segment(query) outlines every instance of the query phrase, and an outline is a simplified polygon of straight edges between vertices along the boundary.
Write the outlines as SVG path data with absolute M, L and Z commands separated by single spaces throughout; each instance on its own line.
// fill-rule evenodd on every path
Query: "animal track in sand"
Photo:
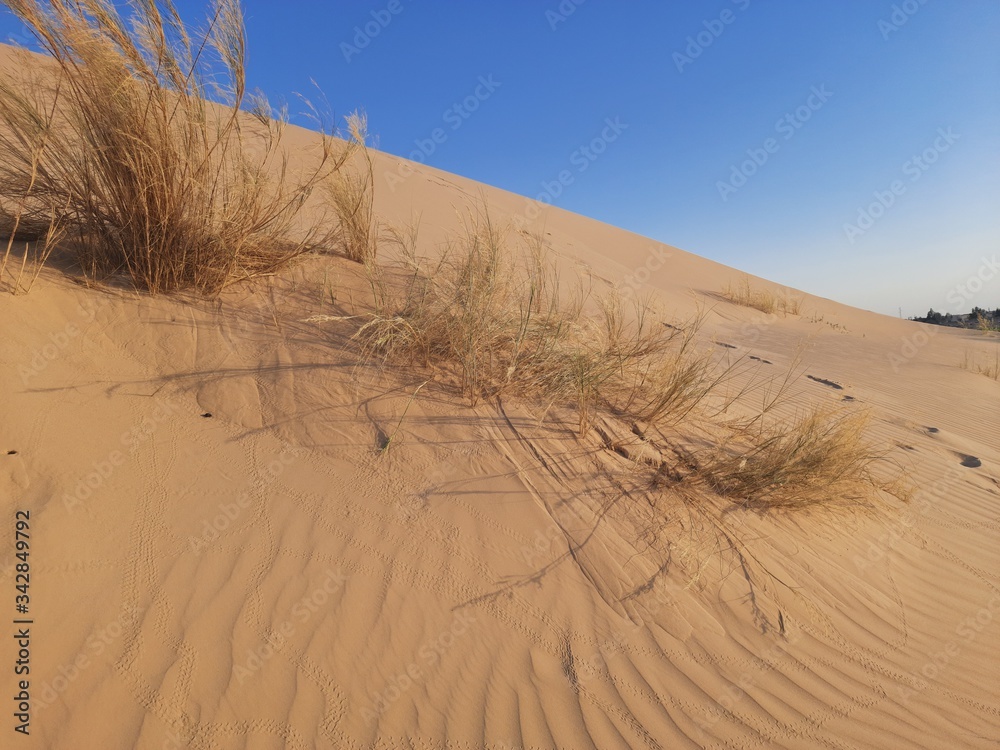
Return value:
M 738 348 L 734 345 L 722 342 L 716 342 L 717 345 L 728 349 L 735 349 Z
M 773 364 L 771 361 L 752 355 L 748 358 L 755 361 L 758 361 L 764 364 L 769 364 L 767 365 Z
M 982 461 L 978 458 L 969 454 L 958 453 L 958 455 L 961 460 L 961 465 L 968 468 L 978 468 L 982 466 Z
M 828 379 L 816 377 L 812 375 L 806 375 L 809 379 L 822 384 L 833 388 L 837 390 L 843 390 L 843 386 L 836 382 Z

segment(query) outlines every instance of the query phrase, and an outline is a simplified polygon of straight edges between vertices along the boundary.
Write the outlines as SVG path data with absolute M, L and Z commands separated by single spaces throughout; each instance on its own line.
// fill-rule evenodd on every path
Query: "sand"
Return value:
M 535 211 L 526 199 L 414 163 L 397 185 L 402 160 L 378 154 L 376 211 L 387 221 L 405 222 L 420 212 L 422 241 L 432 248 L 456 227 L 459 213 L 485 197 L 493 213 L 543 233 L 562 268 L 589 277 L 598 292 L 616 285 L 658 294 L 679 318 L 705 309 L 705 344 L 760 358 L 759 373 L 781 377 L 798 357 L 795 404 L 852 402 L 873 412 L 872 437 L 887 445 L 918 491 L 912 500 L 867 510 L 832 508 L 764 514 L 736 509 L 718 518 L 743 558 L 681 497 L 664 496 L 656 509 L 619 496 L 594 468 L 627 460 L 551 421 L 538 423 L 538 407 L 512 399 L 471 408 L 433 378 L 408 405 L 423 376 L 417 372 L 361 377 L 345 340 L 350 327 L 308 318 L 338 312 L 329 295 L 362 300 L 365 286 L 357 265 L 332 257 L 311 258 L 286 273 L 208 301 L 85 287 L 54 264 L 27 295 L 0 294 L 0 502 L 6 525 L 1 557 L 4 748 L 493 748 L 991 748 L 1000 740 L 1000 384 L 958 366 L 966 355 L 992 357 L 998 338 L 875 315 L 801 292 L 801 315 L 771 316 L 721 300 L 719 290 L 744 276 L 735 269 L 556 208 Z M 14 512 L 30 513 L 30 736 L 16 734 L 16 640 Z M 400 424 L 390 451 L 375 449 Z

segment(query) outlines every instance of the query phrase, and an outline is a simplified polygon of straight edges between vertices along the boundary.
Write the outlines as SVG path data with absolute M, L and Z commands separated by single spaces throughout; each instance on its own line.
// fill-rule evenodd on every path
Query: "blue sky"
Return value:
M 552 201 L 558 205 L 803 290 L 887 314 L 917 315 L 932 307 L 941 311 L 1000 306 L 1000 274 L 989 261 L 1000 252 L 1000 6 L 998 0 L 703 0 L 688 2 L 539 1 L 323 0 L 246 0 L 251 82 L 277 100 L 320 84 L 337 115 L 364 108 L 380 149 L 403 156 L 415 153 L 430 165 L 535 198 L 567 171 L 573 178 Z M 202 0 L 179 0 L 182 15 L 200 21 L 206 10 Z M 0 18 L 0 39 L 20 31 L 9 16 Z M 954 294 L 978 273 L 978 292 Z

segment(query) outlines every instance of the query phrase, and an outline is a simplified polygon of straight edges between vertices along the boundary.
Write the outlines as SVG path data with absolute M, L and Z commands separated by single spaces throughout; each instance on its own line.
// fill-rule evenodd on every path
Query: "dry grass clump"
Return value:
M 581 288 L 563 294 L 558 273 L 546 259 L 541 238 L 531 238 L 518 256 L 507 245 L 507 232 L 485 212 L 468 223 L 463 237 L 450 245 L 437 262 L 429 265 L 416 257 L 414 235 L 389 235 L 403 250 L 402 278 L 390 284 L 382 267 L 368 266 L 377 308 L 355 335 L 367 361 L 406 363 L 452 371 L 462 392 L 471 404 L 511 393 L 553 404 L 573 405 L 578 411 L 580 433 L 586 432 L 596 410 L 603 410 L 655 423 L 682 417 L 703 401 L 722 377 L 710 355 L 696 352 L 693 345 L 694 326 L 679 328 L 665 325 L 648 302 L 638 302 L 630 311 L 616 295 L 596 302 L 596 314 L 585 314 L 590 296 Z
M 723 296 L 730 301 L 739 305 L 753 308 L 768 314 L 780 313 L 784 315 L 788 314 L 799 315 L 801 306 L 801 299 L 785 294 L 777 294 L 768 290 L 752 288 L 748 277 L 744 277 L 742 281 L 735 285 L 730 283 L 722 292 Z
M 136 286 L 156 293 L 186 288 L 212 294 L 231 282 L 276 270 L 310 245 L 309 230 L 292 237 L 292 226 L 311 190 L 340 165 L 330 138 L 324 137 L 313 168 L 301 175 L 290 175 L 281 145 L 286 112 L 274 113 L 262 95 L 247 92 L 245 70 L 246 38 L 239 0 L 214 0 L 206 33 L 194 37 L 170 3 L 142 2 L 130 4 L 130 18 L 122 17 L 110 0 L 8 0 L 5 4 L 28 27 L 55 62 L 51 69 L 0 77 L 0 200 L 18 206 L 22 224 L 37 223 L 54 211 L 57 222 L 71 233 L 79 264 L 88 275 L 126 274 Z
M 756 427 L 737 431 L 702 457 L 697 468 L 699 476 L 718 493 L 745 507 L 770 508 L 800 508 L 831 501 L 862 501 L 880 490 L 894 491 L 892 487 L 873 473 L 873 465 L 886 455 L 872 447 L 864 437 L 870 419 L 866 412 L 834 411 L 816 408 L 789 422 L 773 420 L 766 426 L 759 422 Z
M 981 332 L 995 332 L 1000 331 L 1000 326 L 996 325 L 989 319 L 977 310 L 976 313 L 976 327 Z
M 729 364 L 696 346 L 697 320 L 678 327 L 667 325 L 648 299 L 626 304 L 615 294 L 596 300 L 583 288 L 561 290 L 559 274 L 546 258 L 542 238 L 530 236 L 519 252 L 510 249 L 507 232 L 484 211 L 468 222 L 464 233 L 432 264 L 418 257 L 416 233 L 388 230 L 387 241 L 398 246 L 401 262 L 393 267 L 366 263 L 375 306 L 354 335 L 366 362 L 432 369 L 452 380 L 472 405 L 510 394 L 535 400 L 547 409 L 556 404 L 575 409 L 581 436 L 596 424 L 599 434 L 609 415 L 645 449 L 633 470 L 650 471 L 652 483 L 693 483 L 743 506 L 762 508 L 798 508 L 833 501 L 863 501 L 883 491 L 903 496 L 904 492 L 881 480 L 873 470 L 883 455 L 863 438 L 868 419 L 865 413 L 815 410 L 796 420 L 782 421 L 772 413 L 788 401 L 795 374 L 794 362 L 783 382 L 743 381 L 741 360 Z M 707 435 L 710 447 L 692 452 L 680 445 L 691 432 Z M 764 391 L 761 407 L 744 411 L 748 395 Z M 682 456 L 686 471 L 667 465 L 669 456 Z M 732 417 L 733 405 L 749 417 Z
M 984 375 L 994 380 L 1000 380 L 1000 351 L 995 352 L 992 362 L 988 357 L 981 361 L 978 357 L 972 356 L 972 358 L 967 350 L 960 365 L 961 368 L 975 373 Z
M 338 219 L 338 226 L 334 233 L 334 240 L 348 258 L 359 263 L 371 263 L 377 255 L 378 230 L 373 208 L 374 194 L 374 167 L 372 155 L 367 146 L 367 119 L 363 114 L 354 113 L 347 118 L 348 147 L 345 156 L 352 156 L 359 153 L 361 163 L 358 169 L 340 169 L 333 172 L 325 187 Z
M 697 320 L 678 327 L 667 325 L 648 299 L 627 305 L 615 294 L 595 300 L 583 288 L 560 290 L 560 276 L 546 259 L 542 239 L 532 236 L 518 254 L 509 247 L 506 231 L 484 212 L 468 223 L 463 235 L 449 246 L 437 263 L 427 263 L 416 255 L 416 229 L 407 234 L 390 231 L 387 239 L 399 247 L 402 262 L 391 271 L 373 263 L 366 265 L 375 300 L 374 309 L 354 335 L 365 361 L 430 368 L 450 375 L 472 405 L 509 394 L 536 400 L 547 408 L 558 403 L 575 409 L 581 436 L 597 421 L 598 414 L 611 415 L 634 430 L 649 454 L 662 462 L 652 467 L 654 481 L 695 482 L 744 507 L 796 508 L 837 500 L 864 500 L 881 491 L 895 491 L 872 471 L 884 454 L 872 448 L 863 437 L 868 420 L 865 413 L 815 410 L 787 423 L 772 414 L 789 401 L 795 365 L 779 384 L 753 380 L 732 390 L 721 386 L 737 381 L 742 362 L 724 363 L 696 346 Z M 677 436 L 693 430 L 711 435 L 710 448 L 691 453 L 672 444 Z M 730 407 L 763 390 L 763 403 L 745 419 L 731 417 Z M 688 454 L 690 463 L 683 474 L 664 465 L 664 456 Z
M 47 223 L 37 220 L 22 221 L 20 213 L 13 216 L 0 212 L 0 245 L 3 249 L 3 254 L 0 260 L 0 289 L 4 286 L 7 269 L 16 244 L 21 255 L 20 263 L 16 264 L 17 272 L 11 271 L 10 291 L 15 294 L 30 291 L 43 266 L 64 236 L 65 228 L 54 215 L 50 215 Z M 28 276 L 29 261 L 32 269 Z

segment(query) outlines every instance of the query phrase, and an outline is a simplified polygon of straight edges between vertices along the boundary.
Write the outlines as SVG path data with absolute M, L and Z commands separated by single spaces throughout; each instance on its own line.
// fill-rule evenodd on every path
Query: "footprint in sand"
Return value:
M 738 348 L 734 345 L 733 345 L 726 343 L 720 342 L 716 342 L 717 345 L 728 349 L 735 349 Z
M 981 460 L 973 456 L 959 453 L 958 455 L 961 459 L 961 465 L 968 468 L 979 468 L 982 464 Z
M 761 363 L 770 365 L 772 362 L 768 360 L 755 356 L 751 355 L 749 358 L 752 360 L 761 362 Z
M 855 397 L 849 395 L 845 395 L 844 397 L 843 395 L 842 401 L 848 402 L 855 401 Z
M 939 432 L 939 429 L 935 427 L 925 427 L 924 429 L 929 433 L 934 434 Z
M 811 375 L 806 375 L 809 379 L 822 384 L 833 388 L 837 390 L 843 390 L 843 386 L 831 380 L 823 378 L 819 378 Z
M 10 456 L 18 454 L 16 450 L 8 450 L 7 453 L 7 455 L 11 455 Z

